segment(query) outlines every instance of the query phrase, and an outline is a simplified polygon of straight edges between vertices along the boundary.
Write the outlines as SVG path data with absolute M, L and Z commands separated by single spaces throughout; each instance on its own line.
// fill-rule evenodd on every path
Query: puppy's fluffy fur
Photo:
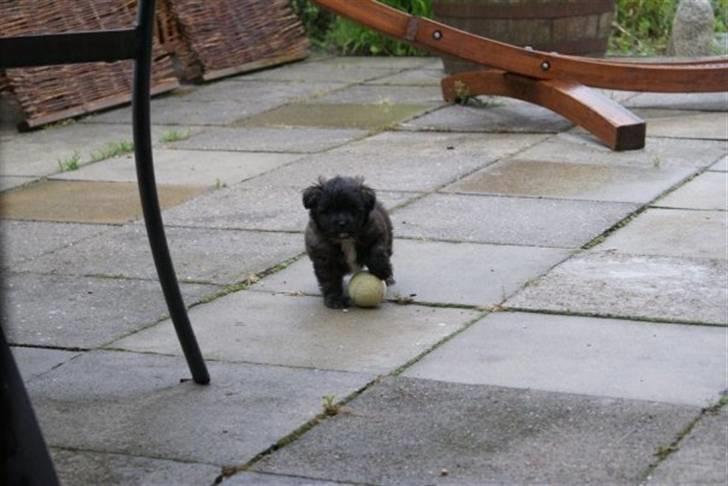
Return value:
M 348 307 L 350 302 L 343 289 L 343 276 L 355 272 L 365 266 L 375 276 L 390 283 L 394 283 L 390 258 L 392 254 L 392 224 L 386 211 L 376 198 L 375 191 L 364 184 L 362 178 L 336 176 L 328 180 L 320 177 L 319 182 L 303 190 L 303 205 L 309 212 L 309 222 L 305 232 L 306 251 L 313 263 L 314 270 L 327 307 L 334 308 Z

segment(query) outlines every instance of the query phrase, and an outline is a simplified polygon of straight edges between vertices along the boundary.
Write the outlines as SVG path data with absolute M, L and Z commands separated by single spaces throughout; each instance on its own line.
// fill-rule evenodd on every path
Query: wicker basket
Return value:
M 309 45 L 302 23 L 292 10 L 289 0 L 210 0 L 203 2 L 196 0 L 164 0 L 160 5 L 159 20 L 167 31 L 168 47 L 174 52 L 186 79 L 208 80 L 296 60 L 306 57 Z M 176 27 L 169 22 L 171 16 L 176 23 Z
M 132 61 L 120 61 L 112 63 L 86 63 L 70 65 L 7 69 L 5 73 L 9 87 L 16 97 L 25 118 L 19 128 L 30 128 L 129 102 L 131 97 Z M 32 34 L 122 28 L 132 27 L 135 20 L 135 9 L 131 10 L 125 0 L 0 0 L 0 35 L 6 37 Z M 153 52 L 152 93 L 158 93 L 172 89 L 178 85 L 169 57 L 156 41 Z

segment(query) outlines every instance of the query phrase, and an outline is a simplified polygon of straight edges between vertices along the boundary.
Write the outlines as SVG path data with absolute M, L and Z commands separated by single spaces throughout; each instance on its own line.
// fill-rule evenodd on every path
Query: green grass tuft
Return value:
M 109 142 L 99 149 L 91 152 L 90 156 L 91 162 L 96 162 L 107 159 L 120 156 L 132 152 L 134 149 L 134 144 L 129 141 L 121 141 L 119 142 Z

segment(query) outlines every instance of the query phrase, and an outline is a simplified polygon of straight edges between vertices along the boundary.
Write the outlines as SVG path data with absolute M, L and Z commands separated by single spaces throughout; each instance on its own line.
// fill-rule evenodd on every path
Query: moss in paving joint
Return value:
M 490 313 L 489 311 L 484 311 L 464 324 L 462 328 L 444 337 L 437 342 L 390 373 L 390 376 L 398 377 L 408 368 L 415 364 L 436 349 L 453 339 L 467 330 Z
M 248 470 L 266 457 L 296 441 L 306 433 L 322 422 L 339 414 L 346 404 L 358 397 L 366 391 L 380 382 L 381 377 L 378 377 L 336 403 L 334 395 L 325 395 L 322 399 L 325 407 L 329 401 L 332 407 L 336 407 L 337 413 L 333 415 L 327 413 L 326 409 L 299 427 L 289 434 L 280 439 L 274 444 L 267 449 L 261 452 L 244 464 L 224 466 L 222 469 L 222 474 L 216 480 L 217 485 L 226 478 Z
M 80 164 L 80 155 L 78 151 L 74 151 L 72 155 L 63 159 L 57 159 L 57 163 L 61 172 L 73 171 L 78 169 Z
M 643 205 L 590 241 L 581 247 L 581 249 L 588 250 L 595 247 L 603 242 L 616 231 L 624 227 L 650 208 L 654 206 L 655 203 L 666 195 L 678 189 L 709 170 L 710 166 L 702 169 L 688 177 L 678 182 L 659 194 L 654 198 Z M 659 168 L 661 164 L 660 156 L 655 156 L 653 163 L 653 168 Z
M 714 415 L 719 413 L 722 408 L 728 406 L 728 395 L 726 395 L 727 389 L 715 404 L 702 409 L 698 416 L 690 422 L 677 434 L 675 438 L 670 444 L 658 446 L 654 454 L 656 461 L 648 466 L 642 477 L 640 484 L 645 484 L 657 467 L 669 457 L 680 449 L 680 444 L 692 431 L 703 418 L 707 415 Z
M 111 158 L 116 157 L 132 152 L 134 149 L 134 145 L 132 142 L 124 140 L 119 142 L 109 142 L 99 149 L 91 152 L 90 157 L 90 162 L 96 162 Z
M 277 273 L 285 269 L 305 254 L 301 253 L 282 262 L 266 269 L 260 272 L 249 274 L 244 280 L 224 287 L 219 291 L 212 294 L 189 306 L 191 308 L 202 304 L 206 304 L 232 293 L 246 290 L 251 286 L 267 276 Z
M 582 317 L 604 319 L 610 319 L 629 320 L 639 322 L 658 324 L 687 325 L 716 327 L 725 329 L 726 325 L 723 323 L 694 321 L 679 320 L 662 317 L 650 317 L 627 315 L 623 315 L 608 313 L 602 313 L 579 311 L 574 311 L 570 309 L 557 310 L 537 308 L 525 308 L 514 306 L 503 306 L 502 310 L 509 312 L 516 312 L 536 314 L 544 314 L 549 315 Z
M 172 129 L 164 132 L 160 137 L 159 141 L 163 143 L 170 143 L 185 140 L 191 137 L 191 129 L 183 130 L 176 130 Z

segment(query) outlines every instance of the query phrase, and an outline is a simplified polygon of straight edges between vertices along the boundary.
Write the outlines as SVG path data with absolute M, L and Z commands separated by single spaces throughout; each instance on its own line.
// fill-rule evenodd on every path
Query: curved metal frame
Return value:
M 139 0 L 137 22 L 134 28 L 116 30 L 0 38 L 0 68 L 21 67 L 88 62 L 109 62 L 128 59 L 134 60 L 133 101 L 133 113 L 132 118 L 136 168 L 142 208 L 152 254 L 170 315 L 194 381 L 199 384 L 208 384 L 210 378 L 190 322 L 171 259 L 163 226 L 154 173 L 151 134 L 150 107 L 150 94 L 155 4 L 155 0 Z

